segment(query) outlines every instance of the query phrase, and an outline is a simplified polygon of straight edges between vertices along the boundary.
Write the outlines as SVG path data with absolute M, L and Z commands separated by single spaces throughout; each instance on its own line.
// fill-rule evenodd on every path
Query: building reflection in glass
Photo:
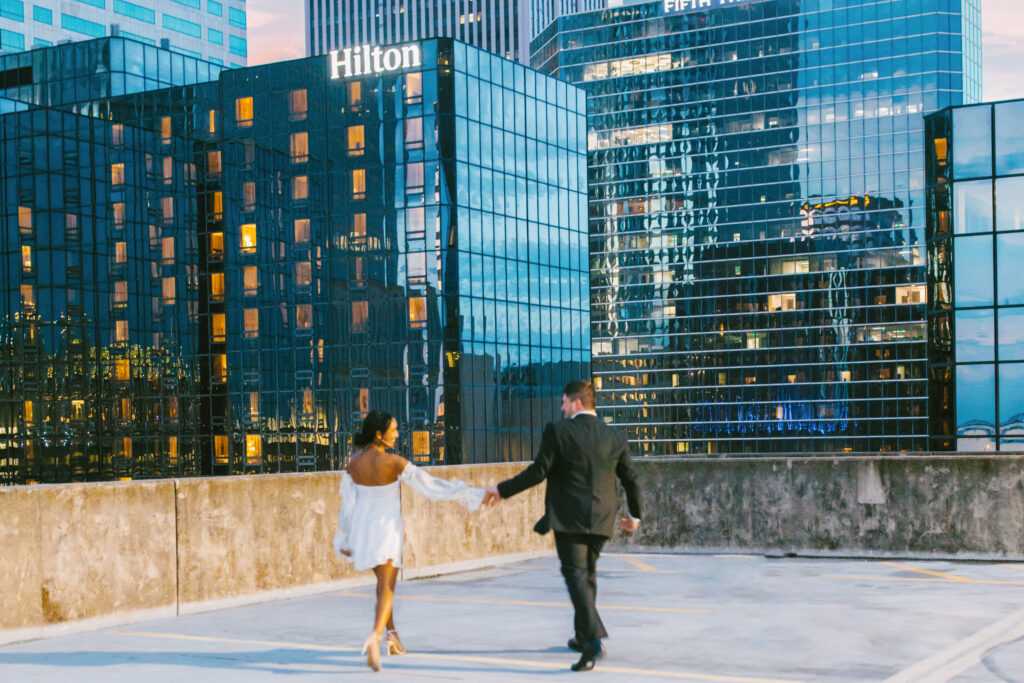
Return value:
M 1020 129 L 1024 100 L 948 108 L 926 118 L 927 219 L 929 312 L 929 391 L 931 403 L 931 447 L 937 450 L 980 451 L 1024 451 L 1024 282 L 1019 273 L 1024 257 L 1024 137 Z
M 349 454 L 349 436 L 369 409 L 384 409 L 399 418 L 400 452 L 420 462 L 449 463 L 529 459 L 540 427 L 554 415 L 563 384 L 589 372 L 586 239 L 585 98 L 580 90 L 462 43 L 441 39 L 421 42 L 421 65 L 377 75 L 331 80 L 326 56 L 223 72 L 217 81 L 116 96 L 91 91 L 88 99 L 3 116 L 5 166 L 2 170 L 3 212 L 3 297 L 0 302 L 0 471 L 6 483 L 311 470 L 338 467 Z M 101 57 L 119 49 L 129 63 L 149 64 L 146 47 L 128 39 L 89 41 Z M 82 51 L 78 44 L 48 50 Z
M 970 36 L 942 32 L 911 3 L 842 8 L 814 0 L 737 3 L 720 9 L 666 11 L 666 3 L 644 3 L 561 17 L 532 43 L 533 65 L 587 89 L 594 374 L 604 417 L 627 429 L 644 455 L 708 453 L 924 450 L 928 437 L 924 227 L 923 113 L 960 102 L 978 90 L 973 60 L 977 3 L 942 3 L 937 11 L 959 30 L 962 17 Z

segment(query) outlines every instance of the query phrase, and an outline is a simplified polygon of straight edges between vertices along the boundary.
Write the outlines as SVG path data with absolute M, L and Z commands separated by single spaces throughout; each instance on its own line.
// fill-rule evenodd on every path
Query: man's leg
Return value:
M 592 617 L 595 630 L 595 636 L 598 638 L 606 638 L 608 634 L 596 608 L 597 591 L 596 572 L 596 562 L 607 539 L 602 536 L 590 536 L 588 541 L 587 564 L 587 579 L 589 594 L 589 604 L 593 606 L 593 613 Z
M 588 643 L 602 636 L 598 634 L 597 626 L 600 622 L 593 599 L 588 576 L 588 556 L 590 552 L 587 536 L 555 532 L 556 549 L 561 563 L 561 569 L 574 609 L 574 623 L 577 640 L 582 643 Z

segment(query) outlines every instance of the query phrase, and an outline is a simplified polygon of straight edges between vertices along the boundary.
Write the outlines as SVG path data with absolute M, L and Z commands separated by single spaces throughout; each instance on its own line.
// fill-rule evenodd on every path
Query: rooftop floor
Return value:
M 760 556 L 604 555 L 599 564 L 599 603 L 609 634 L 606 656 L 586 680 L 682 680 L 754 683 L 785 681 L 1024 681 L 1024 565 L 907 561 L 768 559 Z M 410 681 L 431 680 L 543 681 L 558 676 L 578 676 L 567 669 L 577 656 L 565 647 L 572 621 L 567 595 L 553 557 L 490 569 L 400 583 L 395 612 L 398 629 L 409 652 L 403 657 L 385 657 L 382 674 L 371 674 L 357 650 L 370 628 L 373 600 L 370 587 L 180 617 L 0 647 L 0 679 L 10 681 L 281 681 L 283 674 L 303 683 L 344 680 Z

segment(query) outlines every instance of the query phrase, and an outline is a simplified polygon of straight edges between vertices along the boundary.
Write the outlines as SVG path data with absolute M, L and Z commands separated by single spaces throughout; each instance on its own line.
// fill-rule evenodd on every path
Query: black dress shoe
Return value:
M 580 658 L 576 664 L 572 665 L 571 669 L 575 672 L 588 671 L 594 668 L 596 659 L 601 656 L 603 650 L 600 639 L 589 642 L 583 645 Z
M 579 641 L 576 637 L 571 637 L 567 643 L 567 647 L 572 650 L 578 652 L 582 652 L 583 647 Z M 599 652 L 598 658 L 604 657 L 607 653 L 607 652 L 602 641 L 598 640 L 601 642 L 600 654 Z

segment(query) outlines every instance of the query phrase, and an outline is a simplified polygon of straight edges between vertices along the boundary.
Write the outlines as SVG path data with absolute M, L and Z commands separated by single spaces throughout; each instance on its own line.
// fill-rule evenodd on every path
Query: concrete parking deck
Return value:
M 608 654 L 591 674 L 574 674 L 567 669 L 576 656 L 563 645 L 571 631 L 571 612 L 554 557 L 497 568 L 400 583 L 395 615 L 408 655 L 384 658 L 384 673 L 372 674 L 357 651 L 370 626 L 373 599 L 370 587 L 186 616 L 0 647 L 0 681 L 268 681 L 291 675 L 304 683 L 333 680 L 439 680 L 536 681 L 566 676 L 635 681 L 668 679 L 752 683 L 812 681 L 1024 681 L 1024 565 L 935 562 L 778 559 L 751 556 L 605 555 L 600 562 L 599 603 L 611 636 L 606 642 Z

